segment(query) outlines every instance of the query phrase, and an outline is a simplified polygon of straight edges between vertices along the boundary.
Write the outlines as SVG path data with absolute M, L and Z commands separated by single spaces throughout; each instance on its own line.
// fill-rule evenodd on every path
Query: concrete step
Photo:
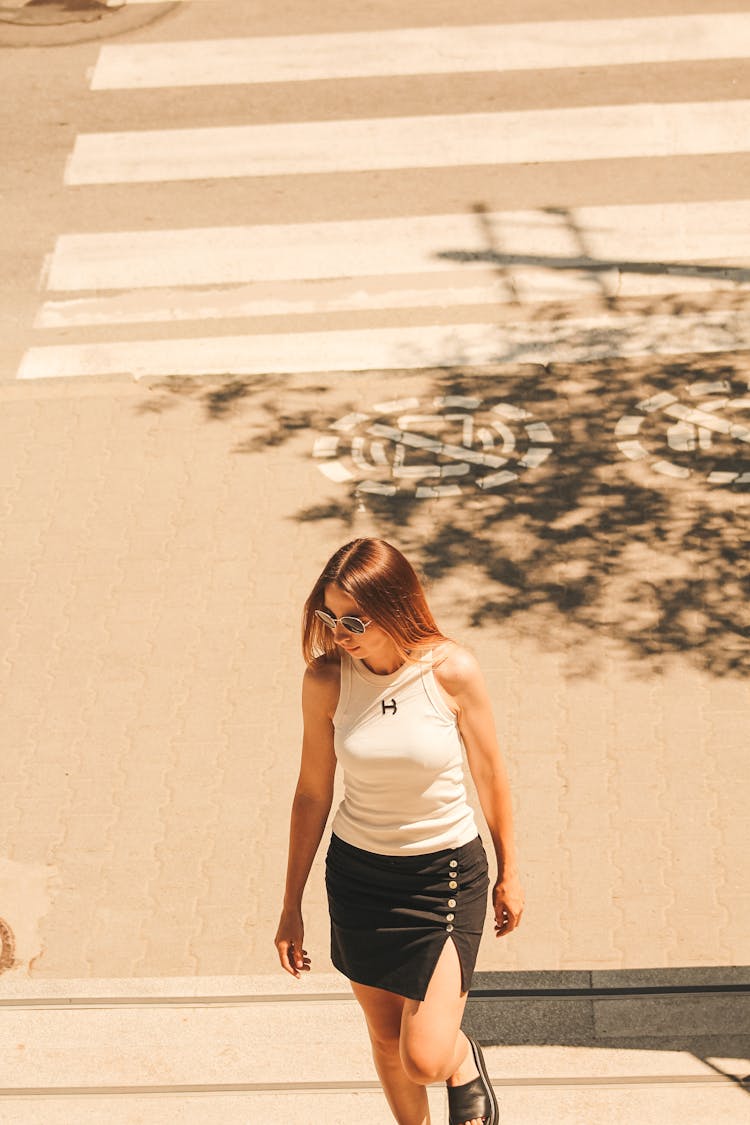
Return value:
M 5 1125 L 102 1125 L 192 1125 L 300 1122 L 304 1125 L 343 1125 L 352 1122 L 389 1125 L 393 1120 L 377 1081 L 361 1011 L 340 977 L 317 975 L 297 982 L 285 977 L 187 978 L 32 982 L 5 976 L 0 997 L 0 1121 Z M 573 987 L 530 996 L 531 989 L 492 988 L 473 991 L 465 1023 L 487 1045 L 485 1052 L 505 1118 L 521 1125 L 594 1125 L 636 1121 L 641 1125 L 682 1125 L 686 1122 L 734 1125 L 747 1120 L 750 1090 L 741 1081 L 750 1071 L 750 1061 L 741 1054 L 749 1045 L 737 1026 L 708 1032 L 693 1023 L 693 1037 L 671 1029 L 659 1037 L 653 1020 L 638 1032 L 624 996 L 599 996 L 599 1003 L 618 1003 L 619 1019 L 603 1020 L 599 1039 L 580 1024 L 582 989 Z M 448 1125 L 447 1101 L 443 1085 L 429 1088 L 432 1125 Z M 539 1035 L 546 1006 L 550 1036 Z M 569 1012 L 567 1038 L 554 1031 L 566 1021 Z
M 122 1095 L 87 1097 L 69 1096 L 2 1100 L 0 1112 L 4 1125 L 140 1125 L 322 1125 L 393 1125 L 394 1120 L 379 1089 L 370 1091 L 332 1091 L 197 1095 Z M 632 1125 L 746 1125 L 748 1118 L 748 1097 L 740 1091 L 728 1089 L 716 1090 L 634 1088 L 627 1086 L 603 1089 L 533 1088 L 498 1090 L 502 1121 L 523 1125 Z M 430 1089 L 431 1125 L 447 1125 L 448 1119 L 444 1096 Z

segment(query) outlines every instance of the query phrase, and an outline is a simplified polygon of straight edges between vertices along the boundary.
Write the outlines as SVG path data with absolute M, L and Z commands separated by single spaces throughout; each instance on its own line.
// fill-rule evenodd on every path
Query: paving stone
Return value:
M 354 531 L 341 521 L 299 519 L 301 509 L 340 500 L 339 488 L 322 480 L 302 440 L 249 455 L 234 451 L 264 416 L 256 399 L 229 420 L 206 422 L 200 397 L 174 398 L 173 410 L 139 415 L 135 409 L 156 392 L 127 383 L 93 381 L 86 387 L 12 388 L 8 426 L 15 436 L 4 500 L 10 528 L 19 530 L 5 572 L 13 581 L 6 664 L 9 740 L 19 753 L 7 798 L 18 814 L 2 828 L 8 849 L 53 866 L 60 884 L 40 922 L 40 954 L 21 970 L 32 984 L 65 984 L 66 978 L 139 977 L 148 985 L 236 971 L 268 974 L 279 993 L 291 998 L 273 946 L 301 731 L 298 621 L 301 603 L 326 556 Z M 434 601 L 451 633 L 470 642 L 485 669 L 511 774 L 528 904 L 519 933 L 497 942 L 487 925 L 477 972 L 571 970 L 600 983 L 644 966 L 667 973 L 688 966 L 690 982 L 708 982 L 747 960 L 750 901 L 742 882 L 746 862 L 747 687 L 686 664 L 656 675 L 601 638 L 584 651 L 570 631 L 567 654 L 551 650 L 552 638 L 525 628 L 519 618 L 469 628 L 463 608 L 479 580 L 472 569 L 434 580 Z M 675 1121 L 739 1122 L 748 1098 L 737 1086 L 709 1084 L 713 1071 L 695 1055 L 670 1049 L 699 1028 L 713 1044 L 742 1020 L 742 1003 L 600 1000 L 555 998 L 554 1002 L 507 1001 L 494 1008 L 471 1002 L 466 1016 L 483 1034 L 522 1039 L 534 1056 L 492 1055 L 492 1071 L 502 1078 L 504 1114 L 520 1122 Z M 301 986 L 312 995 L 330 972 L 334 987 L 346 994 L 346 981 L 331 972 L 321 852 L 316 859 L 305 898 L 305 930 L 317 970 Z M 151 1112 L 177 1113 L 170 1097 L 44 1102 L 49 1121 L 77 1119 L 155 1120 Z M 247 1120 L 248 1105 L 271 1123 L 279 1095 L 198 1095 L 180 1100 L 180 1120 Z M 610 1057 L 629 1061 L 625 1078 L 682 1074 L 698 1084 L 592 1086 L 609 1072 L 597 1041 L 619 1044 Z M 568 1086 L 543 1063 L 554 1050 L 590 1051 L 585 1072 L 580 1052 L 571 1056 Z M 314 1113 L 331 1125 L 349 1094 L 317 1094 Z M 353 375 L 347 387 L 323 387 L 331 403 L 365 394 L 367 379 Z M 362 1090 L 359 1111 L 376 1124 L 384 1112 L 381 1092 Z M 362 1074 L 374 1081 L 361 1016 L 355 1009 L 351 1035 L 362 1042 Z M 145 1054 L 124 1060 L 141 1079 L 155 1063 Z M 356 533 L 379 530 L 372 512 L 357 514 Z M 586 655 L 587 674 L 571 676 L 569 660 Z M 653 1046 L 635 1061 L 620 1043 Z M 198 1045 L 221 1041 L 218 1022 Z M 409 384 L 420 394 L 427 378 L 416 373 Z M 403 379 L 391 378 L 392 393 L 403 393 Z M 512 1085 L 525 1075 L 537 1085 Z

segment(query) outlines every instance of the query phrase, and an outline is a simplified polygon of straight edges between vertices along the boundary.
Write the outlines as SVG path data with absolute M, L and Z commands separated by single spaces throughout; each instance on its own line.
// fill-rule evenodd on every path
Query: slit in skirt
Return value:
M 332 834 L 326 857 L 326 885 L 331 925 L 331 958 L 334 966 L 351 981 L 383 989 L 419 1001 L 423 1001 L 433 972 L 448 937 L 454 941 L 460 960 L 462 993 L 469 991 L 486 915 L 489 880 L 487 856 L 480 836 L 460 847 L 422 854 L 399 856 L 382 855 L 357 848 Z

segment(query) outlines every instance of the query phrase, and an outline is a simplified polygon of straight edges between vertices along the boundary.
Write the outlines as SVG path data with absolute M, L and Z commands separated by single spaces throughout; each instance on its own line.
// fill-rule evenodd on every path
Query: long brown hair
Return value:
M 440 631 L 429 608 L 423 588 L 415 571 L 403 554 L 388 542 L 375 538 L 358 538 L 340 547 L 328 561 L 316 582 L 305 604 L 303 615 L 303 655 L 309 666 L 322 654 L 329 658 L 336 650 L 332 631 L 315 616 L 315 610 L 325 608 L 325 586 L 334 584 L 356 601 L 360 609 L 389 635 L 401 656 L 405 661 L 418 655 L 420 649 L 446 639 Z

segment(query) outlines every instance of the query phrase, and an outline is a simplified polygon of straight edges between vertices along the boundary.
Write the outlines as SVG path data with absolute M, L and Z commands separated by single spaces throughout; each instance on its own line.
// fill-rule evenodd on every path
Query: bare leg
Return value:
M 425 1086 L 412 1082 L 404 1072 L 400 1057 L 398 1039 L 392 1048 L 384 1051 L 373 1042 L 373 1059 L 385 1095 L 391 1110 L 398 1125 L 430 1125 L 430 1118 L 427 1094 Z
M 465 1084 L 478 1076 L 478 1070 L 466 1035 L 459 1030 L 456 1042 L 455 1052 L 450 1064 L 451 1068 L 451 1073 L 446 1080 L 448 1086 L 456 1086 Z
M 399 1039 L 404 998 L 381 989 L 350 982 L 353 991 L 365 1014 L 371 1043 L 374 1063 L 390 1108 L 398 1125 L 431 1125 L 426 1090 L 424 1085 L 411 1080 L 404 1071 L 400 1055 Z
M 478 1075 L 466 1035 L 459 1028 L 468 994 L 460 992 L 460 967 L 454 943 L 448 940 L 438 961 L 424 1001 L 413 1001 L 387 991 L 350 982 L 353 991 L 365 1014 L 376 1068 L 388 1103 L 398 1125 L 431 1125 L 425 1085 L 446 1080 L 449 1085 L 462 1085 Z M 480 1118 L 465 1125 L 483 1125 Z
M 429 984 L 424 1001 L 405 1000 L 401 1037 L 401 1055 L 406 1073 L 413 1081 L 425 1084 L 445 1081 L 451 1086 L 463 1085 L 479 1075 L 467 1040 L 460 1027 L 467 997 L 461 990 L 460 964 L 455 944 L 448 939 L 441 953 Z M 482 1125 L 482 1119 L 473 1119 L 461 1125 Z

